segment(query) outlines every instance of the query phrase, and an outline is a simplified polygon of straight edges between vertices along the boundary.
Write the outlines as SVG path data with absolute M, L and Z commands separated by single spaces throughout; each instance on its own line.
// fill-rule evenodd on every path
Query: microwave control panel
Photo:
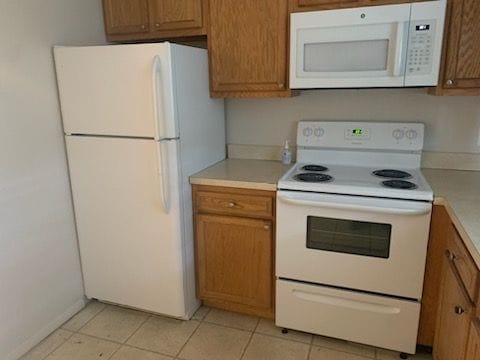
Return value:
M 419 20 L 410 22 L 410 32 L 408 44 L 408 49 L 406 69 L 407 75 L 427 75 L 432 72 L 433 62 L 433 47 L 435 40 L 435 20 L 427 20 L 423 21 Z

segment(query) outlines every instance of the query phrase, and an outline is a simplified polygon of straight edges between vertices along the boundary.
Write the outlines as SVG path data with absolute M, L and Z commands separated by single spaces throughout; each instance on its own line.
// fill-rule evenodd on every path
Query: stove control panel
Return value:
M 344 122 L 302 121 L 298 123 L 297 140 L 297 146 L 320 148 L 338 148 L 384 150 L 413 151 L 419 151 L 423 149 L 424 135 L 424 124 L 420 123 L 364 122 Z

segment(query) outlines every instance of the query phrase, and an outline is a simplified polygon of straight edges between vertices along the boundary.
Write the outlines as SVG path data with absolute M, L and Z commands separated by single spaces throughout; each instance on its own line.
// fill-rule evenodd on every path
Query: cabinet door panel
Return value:
M 435 331 L 437 320 L 437 312 L 440 300 L 443 262 L 446 260 L 444 255 L 447 248 L 447 243 L 453 238 L 455 230 L 445 207 L 440 205 L 434 205 L 433 207 L 429 242 L 428 247 L 426 264 L 424 286 L 422 298 L 422 304 L 417 342 L 421 345 L 432 347 L 434 342 Z
M 188 29 L 201 28 L 203 25 L 203 19 L 202 0 L 151 0 L 151 16 L 153 24 L 153 29 L 156 31 L 182 29 Z
M 287 89 L 287 45 L 288 0 L 266 0 L 262 1 L 252 0 L 210 0 L 209 5 L 209 17 L 210 21 L 209 36 L 211 83 L 212 92 L 219 91 L 277 91 Z
M 480 320 L 472 320 L 472 323 L 470 329 L 468 344 L 465 360 L 480 360 Z
M 446 34 L 447 38 L 446 45 L 446 55 L 443 80 L 442 86 L 446 89 L 459 89 L 480 88 L 480 23 L 478 20 L 480 17 L 480 2 L 476 0 L 451 0 L 449 3 L 449 21 Z
M 470 302 L 466 296 L 465 291 L 461 286 L 459 276 L 455 276 L 455 268 L 446 262 L 443 274 L 442 294 L 438 317 L 434 347 L 434 359 L 440 360 L 464 359 L 467 344 L 471 313 L 472 309 Z
M 148 4 L 147 0 L 103 0 L 106 34 L 113 35 L 135 33 L 147 33 L 149 30 L 149 23 Z
M 262 309 L 269 309 L 273 307 L 272 290 L 273 269 L 272 256 L 272 223 L 269 221 L 210 215 L 197 215 L 196 220 L 197 261 L 198 277 L 198 289 L 200 298 L 232 302 Z

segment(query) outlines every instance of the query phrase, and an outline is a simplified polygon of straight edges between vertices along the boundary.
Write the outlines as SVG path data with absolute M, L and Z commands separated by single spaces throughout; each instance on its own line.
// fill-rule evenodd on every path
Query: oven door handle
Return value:
M 419 216 L 429 214 L 431 211 L 431 203 L 419 205 L 418 203 L 418 208 L 413 209 L 405 208 L 384 207 L 353 204 L 347 204 L 339 202 L 317 201 L 295 199 L 284 195 L 277 194 L 277 198 L 281 201 L 288 204 L 319 207 L 340 210 L 346 210 L 366 212 L 383 214 L 394 215 Z

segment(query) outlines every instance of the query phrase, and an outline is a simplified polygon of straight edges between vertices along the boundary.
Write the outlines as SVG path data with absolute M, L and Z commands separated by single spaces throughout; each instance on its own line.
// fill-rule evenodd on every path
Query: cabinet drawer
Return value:
M 224 193 L 220 193 L 204 191 L 198 191 L 196 194 L 196 210 L 202 212 L 210 212 L 251 217 L 273 217 L 273 198 L 266 196 L 259 196 Z
M 457 270 L 463 284 L 472 302 L 476 301 L 477 297 L 479 272 L 469 254 L 456 230 L 455 229 L 453 236 L 447 244 L 447 250 L 449 259 L 453 264 Z

